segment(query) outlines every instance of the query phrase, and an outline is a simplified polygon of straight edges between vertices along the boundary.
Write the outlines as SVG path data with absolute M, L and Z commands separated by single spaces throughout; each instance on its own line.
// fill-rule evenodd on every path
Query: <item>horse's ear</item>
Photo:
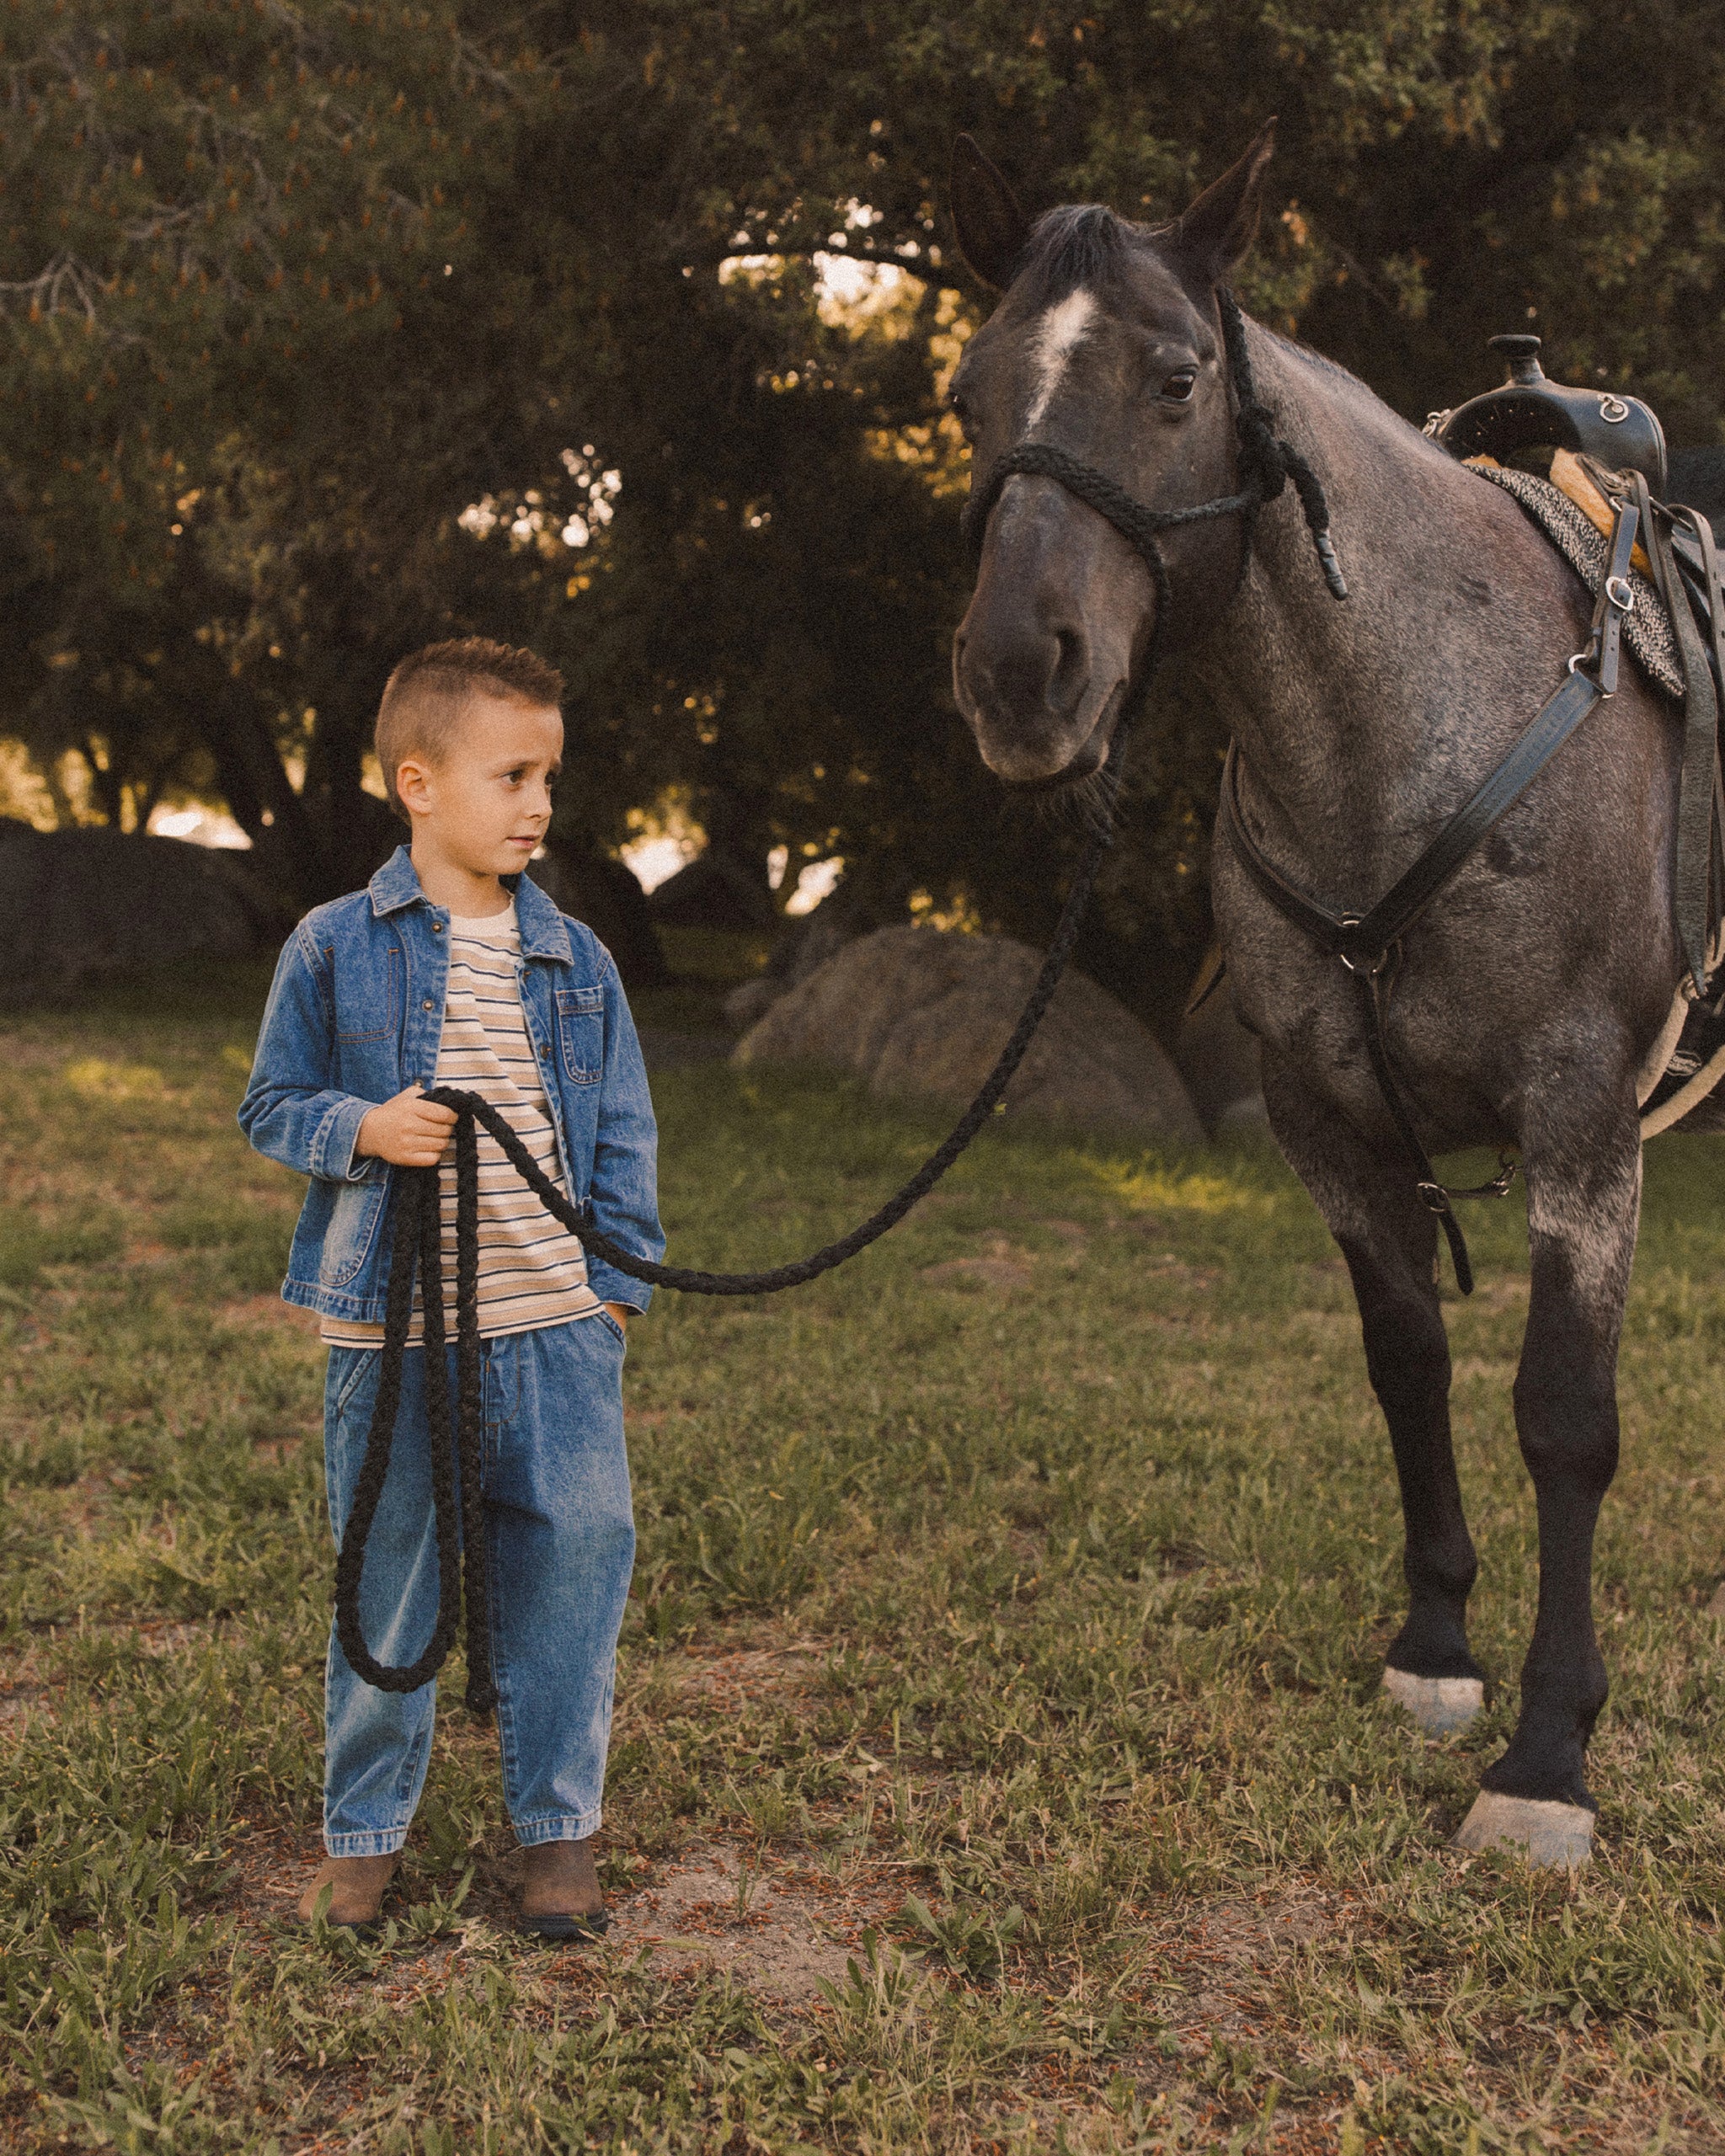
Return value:
M 1274 151 L 1276 120 L 1272 117 L 1241 158 L 1193 202 L 1169 236 L 1169 243 L 1197 280 L 1208 288 L 1223 281 L 1252 243 L 1258 225 L 1262 205 L 1263 172 Z
M 1028 222 L 1008 182 L 968 134 L 960 134 L 954 143 L 950 179 L 951 202 L 959 247 L 964 261 L 983 284 L 1003 291 L 1009 283 L 1028 235 Z

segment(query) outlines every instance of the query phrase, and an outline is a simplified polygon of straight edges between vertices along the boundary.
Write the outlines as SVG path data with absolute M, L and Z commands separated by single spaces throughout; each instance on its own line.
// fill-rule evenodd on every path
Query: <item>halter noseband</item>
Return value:
M 1329 590 L 1337 600 L 1346 599 L 1348 591 L 1329 532 L 1329 510 L 1322 484 L 1308 461 L 1273 430 L 1271 414 L 1257 398 L 1241 310 L 1231 291 L 1222 286 L 1216 294 L 1235 404 L 1235 422 L 1242 490 L 1188 509 L 1159 511 L 1140 501 L 1103 473 L 1049 443 L 1032 441 L 1018 444 L 997 460 L 980 491 L 974 489 L 963 515 L 962 527 L 973 552 L 980 553 L 990 517 L 1007 480 L 1017 473 L 1053 478 L 1113 525 L 1146 562 L 1156 591 L 1159 624 L 1172 598 L 1170 581 L 1157 535 L 1176 527 L 1240 514 L 1247 519 L 1247 545 L 1258 510 L 1292 481 Z

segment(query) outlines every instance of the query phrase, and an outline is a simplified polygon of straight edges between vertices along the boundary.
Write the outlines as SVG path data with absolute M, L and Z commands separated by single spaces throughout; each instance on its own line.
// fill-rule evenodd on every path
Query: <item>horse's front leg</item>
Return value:
M 1436 1222 L 1415 1198 L 1407 1169 L 1393 1146 L 1372 1146 L 1267 1044 L 1263 1057 L 1266 1102 L 1278 1141 L 1317 1204 L 1347 1261 L 1360 1314 L 1368 1374 L 1386 1417 L 1400 1486 L 1405 1529 L 1403 1566 L 1410 1598 L 1407 1620 L 1386 1652 L 1385 1689 L 1431 1735 L 1466 1727 L 1482 1705 L 1482 1677 L 1466 1642 L 1466 1609 L 1478 1566 L 1463 1513 L 1452 1445 L 1450 1417 L 1450 1358 L 1434 1281 Z
M 1528 1130 L 1523 1139 L 1529 1197 L 1531 1285 L 1529 1318 L 1514 1395 L 1519 1444 L 1536 1492 L 1540 1564 L 1537 1620 L 1523 1671 L 1519 1719 L 1508 1750 L 1482 1776 L 1482 1793 L 1457 1839 L 1476 1849 L 1503 1840 L 1525 1848 L 1535 1863 L 1578 1865 L 1588 1856 L 1595 1807 L 1584 1783 L 1585 1748 L 1609 1689 L 1591 1611 L 1593 1545 L 1599 1510 L 1619 1458 L 1616 1354 L 1637 1226 L 1642 1148 L 1632 1104 L 1606 1103 L 1591 1125 L 1569 1119 L 1574 1103 L 1567 1101 L 1562 1130 Z

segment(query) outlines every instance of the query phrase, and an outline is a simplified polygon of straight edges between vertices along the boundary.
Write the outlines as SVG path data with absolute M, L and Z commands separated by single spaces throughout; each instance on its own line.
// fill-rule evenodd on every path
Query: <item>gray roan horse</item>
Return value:
M 1671 881 L 1680 734 L 1664 696 L 1626 663 L 1617 695 L 1578 731 L 1407 937 L 1387 1041 L 1427 1147 L 1517 1146 L 1526 1173 L 1531 1305 L 1513 1396 L 1520 1446 L 1537 1495 L 1541 1588 L 1515 1731 L 1461 1833 L 1465 1844 L 1519 1844 L 1535 1862 L 1582 1861 L 1592 1828 L 1584 1751 L 1608 1689 L 1590 1608 L 1594 1524 L 1619 1455 L 1615 1368 L 1642 1188 L 1637 1074 L 1665 1021 L 1680 969 Z M 1244 332 L 1258 398 L 1322 483 L 1351 595 L 1340 605 L 1326 589 L 1291 488 L 1259 512 L 1172 527 L 1162 540 L 1169 602 L 1157 648 L 1221 716 L 1238 745 L 1246 828 L 1287 877 L 1337 907 L 1371 905 L 1504 754 L 1589 641 L 1589 597 L 1513 499 L 1471 475 L 1338 367 L 1250 321 Z M 1236 492 L 1236 435 L 1218 295 L 1256 232 L 1270 130 L 1173 225 L 1154 232 L 1097 207 L 1060 208 L 1030 223 L 1003 179 L 967 139 L 954 162 L 954 216 L 966 260 L 1003 297 L 966 350 L 952 388 L 978 479 L 1025 441 L 1054 445 L 1160 512 Z M 1436 1237 L 1370 1068 L 1354 981 L 1267 901 L 1218 834 L 1212 897 L 1236 1010 L 1259 1041 L 1272 1129 L 1343 1251 L 1359 1304 L 1370 1377 L 1387 1420 L 1404 1508 L 1408 1615 L 1387 1652 L 1386 1685 L 1429 1728 L 1465 1722 L 1483 1696 L 1465 1623 L 1477 1561 L 1463 1514 L 1449 1425 L 1450 1355 L 1435 1285 Z M 954 648 L 957 699 L 989 768 L 1012 785 L 1055 788 L 1097 771 L 1157 627 L 1156 580 L 1121 532 L 1052 476 L 1008 477 L 982 533 L 979 579 Z

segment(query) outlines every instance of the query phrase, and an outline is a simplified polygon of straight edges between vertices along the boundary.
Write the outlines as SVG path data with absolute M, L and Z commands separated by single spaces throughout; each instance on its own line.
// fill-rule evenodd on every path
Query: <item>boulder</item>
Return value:
M 763 972 L 730 992 L 723 1006 L 727 1022 L 740 1033 L 752 1027 L 783 994 L 814 972 L 846 944 L 881 927 L 904 923 L 915 878 L 892 859 L 875 856 L 845 866 L 836 888 L 805 915 L 784 919 L 773 939 Z
M 245 857 L 173 839 L 120 833 L 104 826 L 41 833 L 18 819 L 0 818 L 0 945 L 6 952 L 0 1000 L 13 1006 L 69 992 L 91 976 L 129 974 L 190 959 L 228 960 L 274 950 L 292 924 L 243 866 Z
M 860 1075 L 877 1097 L 925 1093 L 962 1102 L 976 1092 L 1009 1037 L 1040 969 L 1042 954 L 1014 940 L 906 925 L 884 928 L 850 943 L 781 997 L 738 1044 L 731 1059 L 741 1068 L 770 1062 L 835 1064 Z M 1201 1144 L 1204 1132 L 1172 1062 L 1148 1029 L 1114 998 L 1083 976 L 1067 974 L 1005 1097 L 1009 1112 L 1089 1125 L 1127 1128 L 1183 1145 Z
M 1175 1060 L 1197 1113 L 1210 1133 L 1264 1121 L 1258 1040 L 1236 1018 L 1226 977 L 1183 1022 L 1175 1044 Z

